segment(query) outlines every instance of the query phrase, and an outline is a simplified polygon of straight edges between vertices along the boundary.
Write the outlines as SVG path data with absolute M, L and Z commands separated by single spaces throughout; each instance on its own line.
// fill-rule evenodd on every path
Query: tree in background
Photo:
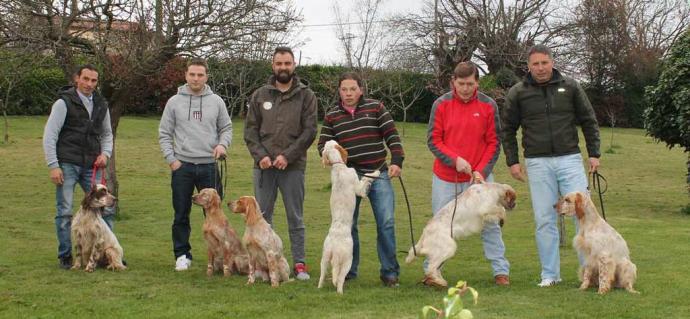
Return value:
M 70 80 L 74 66 L 87 61 L 97 64 L 100 68 L 99 85 L 103 96 L 109 101 L 113 133 L 116 138 L 119 121 L 127 105 L 141 98 L 133 93 L 151 76 L 158 74 L 167 63 L 179 56 L 214 56 L 224 52 L 237 52 L 268 39 L 265 34 L 286 32 L 292 24 L 300 21 L 291 2 L 276 0 L 208 0 L 203 2 L 187 0 L 86 0 L 43 1 L 5 0 L 0 3 L 0 45 L 32 45 L 42 52 L 52 54 L 64 71 L 65 79 Z M 118 193 L 114 151 L 107 169 L 110 176 L 108 187 Z
M 669 54 L 664 60 L 661 66 L 661 72 L 658 83 L 654 86 L 648 86 L 645 95 L 648 107 L 644 111 L 645 128 L 650 136 L 665 143 L 669 148 L 682 147 L 688 155 L 687 168 L 687 177 L 688 195 L 690 195 L 690 29 L 687 29 L 680 38 L 678 38 L 672 46 Z M 690 203 L 685 210 L 690 214 Z

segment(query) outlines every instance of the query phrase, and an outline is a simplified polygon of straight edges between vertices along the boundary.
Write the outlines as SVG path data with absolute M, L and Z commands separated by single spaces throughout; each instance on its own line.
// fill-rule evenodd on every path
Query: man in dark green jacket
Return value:
M 245 124 L 244 139 L 255 164 L 253 174 L 255 195 L 263 214 L 268 223 L 273 225 L 272 219 L 278 190 L 280 190 L 287 216 L 295 276 L 298 280 L 309 280 L 305 259 L 305 229 L 303 221 L 303 205 L 305 193 L 304 174 L 306 166 L 307 150 L 315 139 L 317 130 L 317 100 L 315 94 L 295 76 L 295 64 L 293 52 L 288 47 L 277 47 L 274 53 L 272 61 L 273 74 L 267 84 L 256 90 L 250 98 Z
M 586 142 L 590 172 L 598 170 L 600 154 L 599 148 L 600 142 L 598 125 L 591 105 L 583 89 L 574 79 L 565 76 L 553 67 L 552 53 L 549 48 L 543 45 L 537 45 L 529 49 L 528 56 L 529 72 L 524 80 L 513 86 L 507 94 L 505 109 L 502 115 L 502 140 L 507 163 L 514 179 L 525 181 L 524 171 L 519 161 L 516 131 L 522 126 L 522 140 L 536 227 L 536 240 L 542 269 L 540 286 L 545 287 L 554 285 L 561 281 L 560 274 L 559 237 L 556 212 L 553 206 L 557 201 L 559 196 L 575 191 L 587 192 L 587 176 L 584 169 L 580 152 L 577 125 L 581 126 Z

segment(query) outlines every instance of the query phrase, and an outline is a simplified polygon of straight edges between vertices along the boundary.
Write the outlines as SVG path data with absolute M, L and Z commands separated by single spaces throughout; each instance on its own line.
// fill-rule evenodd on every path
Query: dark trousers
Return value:
M 173 247 L 175 258 L 186 255 L 188 259 L 192 259 L 191 248 L 189 241 L 191 231 L 190 220 L 189 218 L 192 204 L 192 197 L 195 187 L 198 191 L 205 188 L 215 188 L 223 199 L 223 189 L 218 171 L 215 163 L 207 164 L 197 164 L 182 162 L 182 166 L 178 169 L 172 172 L 171 186 L 172 190 L 172 202 L 174 210 L 174 220 L 172 226 L 172 231 Z

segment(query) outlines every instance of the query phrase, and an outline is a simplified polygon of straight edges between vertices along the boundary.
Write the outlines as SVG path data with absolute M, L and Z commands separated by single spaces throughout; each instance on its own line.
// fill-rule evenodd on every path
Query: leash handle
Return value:
M 605 177 L 602 175 L 597 171 L 594 171 L 591 173 L 592 177 L 592 188 L 597 190 L 599 197 L 600 205 L 603 219 L 606 220 L 604 204 L 603 199 L 603 194 L 607 191 L 608 187 L 608 183 Z M 602 191 L 601 185 L 601 181 L 603 180 L 604 182 L 604 188 Z

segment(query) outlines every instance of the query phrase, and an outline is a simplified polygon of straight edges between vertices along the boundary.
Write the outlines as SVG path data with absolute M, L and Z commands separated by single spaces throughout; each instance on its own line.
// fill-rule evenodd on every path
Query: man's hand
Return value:
M 480 184 L 484 183 L 484 179 L 481 173 L 477 171 L 474 171 L 472 175 L 473 177 L 473 183 L 476 184 Z
M 471 166 L 466 160 L 461 157 L 458 156 L 456 160 L 456 171 L 459 172 L 463 172 L 469 175 L 473 174 L 472 173 Z
M 267 169 L 271 167 L 272 165 L 272 163 L 270 157 L 266 156 L 264 158 L 263 157 L 259 163 L 260 170 L 261 169 Z
M 523 168 L 522 167 L 519 163 L 517 163 L 510 166 L 510 172 L 512 177 L 517 180 L 523 182 L 527 181 L 526 180 Z
M 175 160 L 175 161 L 169 164 L 171 171 L 175 171 L 181 167 L 182 165 L 182 164 L 179 160 Z
M 597 171 L 599 166 L 600 166 L 600 162 L 598 158 L 590 157 L 589 160 L 590 165 L 589 172 L 591 173 Z
M 62 170 L 58 167 L 59 168 L 52 168 L 50 171 L 50 178 L 52 182 L 56 185 L 62 185 L 64 182 L 64 178 Z
M 96 168 L 101 168 L 106 166 L 108 158 L 108 157 L 103 154 L 100 154 L 96 159 L 94 163 L 94 166 L 98 167 Z
M 398 165 L 392 164 L 390 166 L 389 165 L 388 174 L 390 178 L 399 177 L 401 174 L 401 169 Z
M 273 166 L 280 170 L 284 170 L 288 165 L 288 162 L 286 158 L 281 154 L 276 157 L 275 161 L 272 162 Z
M 222 145 L 218 144 L 214 149 L 213 154 L 214 159 L 224 159 L 226 156 L 226 148 Z

